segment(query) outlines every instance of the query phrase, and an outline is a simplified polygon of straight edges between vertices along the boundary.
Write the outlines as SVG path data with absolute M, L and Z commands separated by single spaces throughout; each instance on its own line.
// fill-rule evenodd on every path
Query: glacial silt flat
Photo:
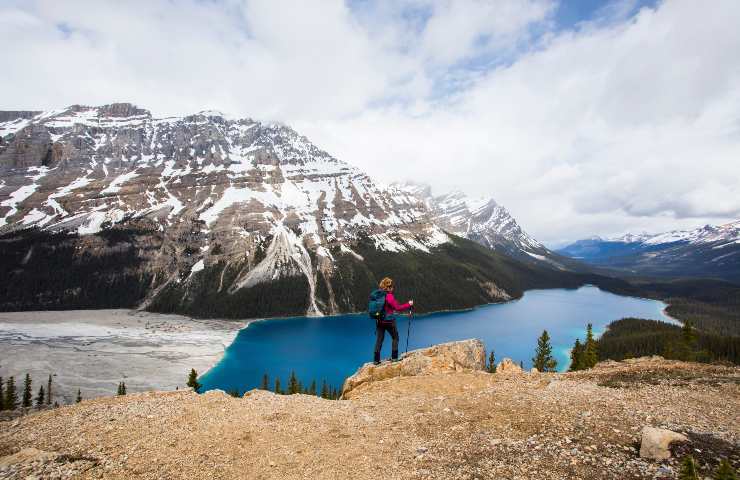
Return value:
M 184 386 L 190 367 L 202 372 L 215 364 L 221 357 L 223 352 L 246 322 L 215 320 L 200 320 L 174 315 L 155 314 L 130 310 L 113 310 L 44 311 L 32 312 L 0 312 L 0 376 L 7 377 L 14 375 L 18 383 L 27 372 L 32 375 L 35 390 L 41 383 L 45 386 L 49 374 L 54 374 L 54 400 L 73 401 L 79 387 L 84 398 L 115 394 L 119 381 L 124 381 L 129 391 L 170 390 Z

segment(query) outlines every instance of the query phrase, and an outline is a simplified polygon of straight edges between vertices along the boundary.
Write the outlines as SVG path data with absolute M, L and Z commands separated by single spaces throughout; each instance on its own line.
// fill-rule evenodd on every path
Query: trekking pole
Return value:
M 409 352 L 408 351 L 409 340 L 410 334 L 410 328 L 413 316 L 413 308 L 412 306 L 409 310 L 409 316 L 407 326 L 407 331 L 406 348 L 405 353 Z

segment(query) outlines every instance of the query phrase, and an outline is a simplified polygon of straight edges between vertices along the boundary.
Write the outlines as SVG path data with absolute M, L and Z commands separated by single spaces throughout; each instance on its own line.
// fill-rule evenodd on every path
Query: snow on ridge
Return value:
M 119 193 L 121 186 L 139 175 L 135 170 L 131 170 L 133 171 L 126 172 L 122 174 L 117 177 L 104 189 L 99 193 L 106 194 Z
M 95 107 L 77 105 L 37 115 L 30 122 L 48 127 L 53 142 L 64 145 L 78 139 L 89 145 L 91 157 L 82 156 L 76 171 L 66 173 L 75 180 L 56 179 L 51 194 L 37 205 L 22 204 L 38 187 L 29 185 L 16 191 L 4 203 L 14 200 L 17 208 L 0 220 L 4 225 L 17 210 L 25 211 L 24 222 L 51 228 L 75 230 L 82 234 L 95 233 L 109 223 L 156 213 L 157 221 L 163 220 L 159 210 L 169 206 L 167 221 L 160 224 L 161 229 L 172 225 L 184 209 L 206 222 L 206 229 L 230 208 L 244 205 L 270 215 L 268 222 L 278 226 L 289 216 L 302 234 L 344 240 L 353 238 L 357 229 L 367 228 L 386 237 L 379 237 L 379 246 L 399 250 L 417 249 L 425 251 L 449 240 L 442 230 L 429 223 L 429 211 L 414 194 L 382 186 L 357 167 L 337 159 L 288 126 L 280 124 L 264 124 L 248 118 L 233 120 L 219 112 L 206 110 L 184 117 L 155 118 L 149 112 L 129 104 L 112 104 Z M 139 176 L 146 177 L 140 199 L 116 195 Z M 214 190 L 214 181 L 224 181 L 224 190 Z M 385 232 L 400 230 L 402 236 L 390 238 Z M 203 195 L 202 186 L 211 188 L 211 195 Z M 135 139 L 129 135 L 130 130 L 138 130 Z M 266 180 L 255 187 L 254 181 L 261 178 Z M 101 201 L 109 203 L 90 208 Z M 75 191 L 84 188 L 84 195 Z M 69 196 L 68 201 L 56 200 Z M 218 116 L 224 120 L 206 118 Z
M 191 268 L 191 274 L 204 270 L 205 267 L 203 258 L 198 261 Z
M 474 199 L 468 198 L 465 199 L 465 202 L 471 214 L 476 215 L 480 213 L 486 209 L 486 208 L 499 206 L 494 199 L 489 197 L 479 197 Z
M 536 259 L 543 261 L 547 261 L 547 257 L 527 251 L 524 251 L 526 254 Z
M 605 239 L 607 241 L 630 243 L 641 243 L 647 245 L 660 245 L 674 243 L 693 243 L 698 244 L 740 240 L 740 221 L 735 221 L 729 223 L 717 226 L 707 225 L 691 230 L 677 230 L 655 234 L 649 234 L 645 232 L 638 234 L 627 234 L 617 237 L 613 237 Z
M 27 126 L 31 123 L 33 119 L 18 118 L 13 120 L 5 122 L 0 122 L 0 137 L 4 137 L 8 135 L 14 135 L 21 130 Z
M 36 172 L 36 175 L 27 176 L 32 182 L 31 184 L 22 186 L 10 194 L 8 199 L 0 203 L 0 206 L 10 207 L 10 209 L 4 216 L 0 218 L 0 228 L 8 224 L 8 218 L 12 216 L 18 212 L 18 206 L 37 191 L 38 186 L 37 181 L 44 177 L 51 170 L 47 167 L 29 167 L 28 172 Z

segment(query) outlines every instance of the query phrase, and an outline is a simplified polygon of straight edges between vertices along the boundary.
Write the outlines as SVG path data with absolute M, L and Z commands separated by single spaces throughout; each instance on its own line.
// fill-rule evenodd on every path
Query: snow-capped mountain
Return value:
M 635 274 L 654 275 L 697 276 L 715 277 L 740 283 L 740 220 L 726 224 L 717 226 L 707 225 L 691 230 L 679 230 L 657 234 L 628 234 L 617 237 L 605 238 L 598 237 L 577 241 L 557 252 L 593 264 L 626 269 Z
M 452 213 L 446 217 L 406 189 L 382 186 L 356 168 L 328 154 L 285 125 L 265 124 L 249 119 L 230 119 L 217 112 L 202 112 L 185 117 L 155 118 L 146 110 L 124 103 L 98 107 L 76 106 L 49 112 L 0 112 L 0 234 L 3 242 L 0 254 L 18 281 L 7 289 L 19 288 L 25 279 L 38 276 L 31 266 L 45 258 L 63 267 L 61 251 L 80 269 L 53 271 L 50 276 L 75 275 L 94 264 L 107 268 L 122 261 L 122 273 L 102 277 L 104 282 L 128 282 L 131 298 L 145 297 L 144 305 L 157 310 L 212 315 L 237 316 L 283 313 L 330 313 L 362 308 L 366 289 L 380 273 L 374 270 L 378 261 L 407 256 L 441 255 L 460 246 L 460 240 L 445 234 L 445 227 L 455 234 L 463 227 L 469 237 L 492 242 L 506 235 L 520 236 L 524 246 L 536 254 L 537 243 L 527 237 L 514 222 L 498 222 L 491 230 L 482 226 L 509 215 L 494 203 L 467 207 L 473 221 L 462 227 Z M 2 309 L 25 308 L 35 302 L 47 307 L 55 301 L 60 308 L 71 303 L 58 297 L 70 295 L 75 306 L 88 291 L 76 285 L 65 289 L 51 281 L 48 295 L 38 299 L 12 300 L 24 293 L 6 292 L 11 301 Z M 506 274 L 492 271 L 487 277 L 474 279 L 475 302 L 497 301 L 517 293 L 506 288 Z M 88 285 L 87 290 L 98 288 L 87 279 L 76 278 L 56 282 Z M 443 207 L 453 209 L 452 200 Z
M 561 260 L 544 246 L 525 232 L 505 208 L 492 198 L 471 198 L 459 190 L 441 195 L 433 195 L 431 187 L 419 184 L 405 183 L 396 185 L 400 190 L 416 197 L 426 205 L 431 215 L 432 221 L 444 230 L 477 242 L 493 250 L 499 251 L 523 260 L 546 262 L 562 268 Z

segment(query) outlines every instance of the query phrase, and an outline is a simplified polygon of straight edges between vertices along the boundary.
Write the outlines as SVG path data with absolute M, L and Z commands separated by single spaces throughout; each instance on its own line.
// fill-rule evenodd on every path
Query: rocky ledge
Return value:
M 484 344 L 478 339 L 470 339 L 461 341 L 439 344 L 428 348 L 412 351 L 405 354 L 396 362 L 387 361 L 380 364 L 366 363 L 356 373 L 345 380 L 342 391 L 342 399 L 352 398 L 358 394 L 362 386 L 375 382 L 397 377 L 430 375 L 444 373 L 484 370 L 486 361 Z
M 366 366 L 354 378 L 366 378 L 344 392 L 349 400 L 331 401 L 305 395 L 280 396 L 256 389 L 237 399 L 218 391 L 198 395 L 192 392 L 158 392 L 96 399 L 0 424 L 0 478 L 119 478 L 166 479 L 257 478 L 449 479 L 458 478 L 609 479 L 676 478 L 681 457 L 690 453 L 700 464 L 702 479 L 724 458 L 739 466 L 740 368 L 686 363 L 653 358 L 603 363 L 591 370 L 567 374 L 525 373 L 511 368 L 505 373 L 490 374 L 481 370 L 479 342 L 469 341 L 410 353 L 400 362 L 373 368 Z

